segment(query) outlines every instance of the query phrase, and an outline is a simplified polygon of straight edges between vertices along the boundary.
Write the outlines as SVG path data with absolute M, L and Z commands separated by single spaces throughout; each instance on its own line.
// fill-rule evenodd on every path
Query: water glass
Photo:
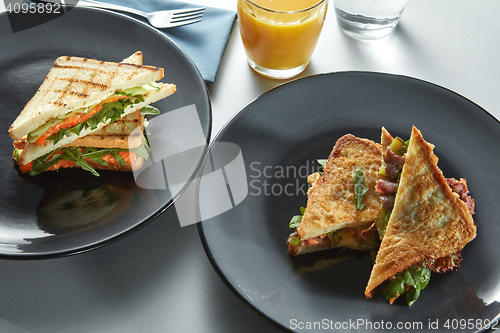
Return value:
M 398 23 L 408 0 L 334 0 L 334 6 L 338 24 L 342 31 L 352 37 L 360 39 L 376 39 L 384 37 L 390 34 L 394 29 Z

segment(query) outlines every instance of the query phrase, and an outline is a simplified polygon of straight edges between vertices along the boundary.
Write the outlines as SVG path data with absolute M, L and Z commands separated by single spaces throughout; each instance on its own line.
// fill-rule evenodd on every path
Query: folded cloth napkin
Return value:
M 162 10 L 183 9 L 205 7 L 206 9 L 201 22 L 184 26 L 159 30 L 166 35 L 182 49 L 184 50 L 198 68 L 202 76 L 207 83 L 214 83 L 218 69 L 228 41 L 230 37 L 234 23 L 236 19 L 236 12 L 224 9 L 217 8 L 171 0 L 150 0 L 146 1 L 130 0 L 100 0 L 100 1 L 137 9 L 144 12 L 150 12 Z M 23 19 L 20 26 L 15 24 L 14 16 L 11 21 L 13 32 L 20 31 L 37 25 L 46 22 L 43 19 L 39 22 L 32 22 L 29 24 Z M 146 18 L 131 14 L 129 15 L 133 17 L 149 24 Z M 23 3 L 37 3 L 36 1 L 28 0 L 22 0 Z M 73 0 L 71 4 L 76 3 Z
M 202 76 L 207 83 L 214 83 L 218 69 L 233 27 L 236 17 L 236 12 L 224 9 L 217 8 L 170 0 L 150 0 L 146 1 L 128 0 L 100 0 L 106 2 L 137 9 L 146 12 L 162 10 L 181 9 L 202 7 L 206 8 L 201 22 L 184 26 L 159 30 L 166 35 L 182 49 L 186 52 L 198 68 Z M 146 18 L 130 15 L 143 21 L 147 22 Z
M 194 24 L 172 28 L 164 29 L 159 30 L 166 35 L 182 49 L 183 49 L 195 64 L 199 70 L 206 83 L 214 83 L 218 69 L 233 27 L 236 17 L 236 12 L 224 9 L 217 8 L 171 0 L 150 0 L 146 1 L 130 0 L 99 0 L 101 1 L 115 4 L 140 10 L 144 12 L 150 12 L 162 10 L 183 9 L 205 7 L 206 9 L 201 21 Z M 14 32 L 23 30 L 40 24 L 47 21 L 33 22 L 27 26 L 23 20 L 21 26 L 14 28 L 14 22 L 10 21 Z M 147 23 L 146 19 L 142 17 L 131 14 L 129 15 L 133 17 Z M 22 0 L 29 4 L 38 2 L 30 0 Z
M 172 28 L 164 29 L 159 30 L 166 35 L 182 49 L 184 50 L 198 68 L 202 76 L 207 83 L 214 83 L 219 66 L 236 19 L 236 12 L 224 9 L 217 8 L 171 0 L 150 0 L 146 1 L 130 0 L 99 0 L 101 1 L 115 4 L 140 10 L 144 12 L 150 12 L 162 10 L 183 9 L 191 8 L 206 7 L 202 20 L 194 24 Z M 28 24 L 25 19 L 21 20 L 21 24 L 16 26 L 16 20 L 12 17 L 11 24 L 13 32 L 21 31 L 45 22 L 43 19 L 39 22 L 35 20 Z M 131 14 L 129 15 L 147 23 L 146 19 L 142 17 Z M 37 1 L 27 0 L 21 2 L 32 3 Z M 18 1 L 9 1 L 13 3 Z M 11 18 L 9 13 L 9 21 Z

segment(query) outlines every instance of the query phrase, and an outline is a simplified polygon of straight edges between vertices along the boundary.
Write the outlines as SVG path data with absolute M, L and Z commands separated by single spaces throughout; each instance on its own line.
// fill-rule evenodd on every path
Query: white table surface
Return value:
M 214 271 L 205 254 L 195 224 L 181 229 L 174 210 L 170 209 L 148 225 L 124 239 L 100 249 L 70 257 L 38 261 L 18 261 L 0 260 L 0 332 L 58 333 L 63 332 L 81 333 L 96 332 L 111 333 L 148 332 L 276 332 L 280 331 L 244 304 L 227 288 Z M 320 73 L 355 70 L 393 73 L 419 78 L 450 89 L 473 101 L 500 120 L 500 65 L 500 29 L 497 25 L 500 1 L 492 0 L 475 1 L 463 0 L 410 0 L 396 31 L 387 38 L 372 42 L 360 42 L 347 37 L 337 28 L 335 15 L 331 3 L 323 31 L 309 67 L 299 77 Z M 214 136 L 236 112 L 263 93 L 285 82 L 264 78 L 253 72 L 247 64 L 236 24 L 215 81 L 209 88 L 213 109 L 213 130 Z M 194 3 L 235 10 L 237 0 L 190 0 Z

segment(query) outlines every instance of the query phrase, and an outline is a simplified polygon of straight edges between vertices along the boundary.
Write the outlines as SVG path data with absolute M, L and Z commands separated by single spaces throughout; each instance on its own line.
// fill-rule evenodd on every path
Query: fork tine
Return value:
M 174 16 L 177 15 L 187 13 L 199 11 L 203 11 L 207 8 L 203 7 L 198 7 L 200 8 L 191 8 L 180 10 L 175 10 Z
M 199 9 L 201 10 L 187 12 L 183 12 L 179 13 L 179 12 L 173 14 L 173 17 L 174 19 L 183 17 L 187 17 L 200 14 L 204 15 L 203 14 L 205 9 Z
M 204 15 L 202 14 L 198 15 L 185 17 L 176 18 L 172 18 L 170 22 L 173 23 L 182 22 L 194 19 L 200 18 Z
M 194 19 L 196 20 L 186 21 L 180 21 L 176 23 L 170 23 L 169 27 L 175 27 L 187 25 L 202 21 L 200 20 L 202 19 Z

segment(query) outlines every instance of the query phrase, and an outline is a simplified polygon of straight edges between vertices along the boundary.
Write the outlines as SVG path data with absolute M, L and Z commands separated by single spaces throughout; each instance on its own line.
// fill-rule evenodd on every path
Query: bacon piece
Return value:
M 401 171 L 405 161 L 405 157 L 404 157 L 397 155 L 388 147 L 385 154 L 384 158 L 385 168 L 385 172 L 389 177 L 393 179 L 397 179 L 400 172 Z
M 383 194 L 392 194 L 396 192 L 397 187 L 398 183 L 396 182 L 386 180 L 382 179 L 379 179 L 376 184 L 375 189 L 378 193 Z
M 316 238 L 310 238 L 306 240 L 302 243 L 306 246 L 316 245 L 320 243 L 319 242 Z
M 460 198 L 467 206 L 472 216 L 474 213 L 475 203 L 474 198 L 470 197 L 469 192 L 466 181 L 463 177 L 459 180 L 458 180 L 454 178 L 447 178 L 446 180 L 448 185 L 452 190 L 453 192 L 458 194 Z
M 460 268 L 460 264 L 462 260 L 460 250 L 457 253 L 443 257 L 432 260 L 430 259 L 424 260 L 423 264 L 429 267 L 433 272 L 440 273 L 444 273 L 448 271 L 456 271 Z
M 380 199 L 384 207 L 389 210 L 393 208 L 395 199 L 395 194 L 381 194 L 380 197 Z

